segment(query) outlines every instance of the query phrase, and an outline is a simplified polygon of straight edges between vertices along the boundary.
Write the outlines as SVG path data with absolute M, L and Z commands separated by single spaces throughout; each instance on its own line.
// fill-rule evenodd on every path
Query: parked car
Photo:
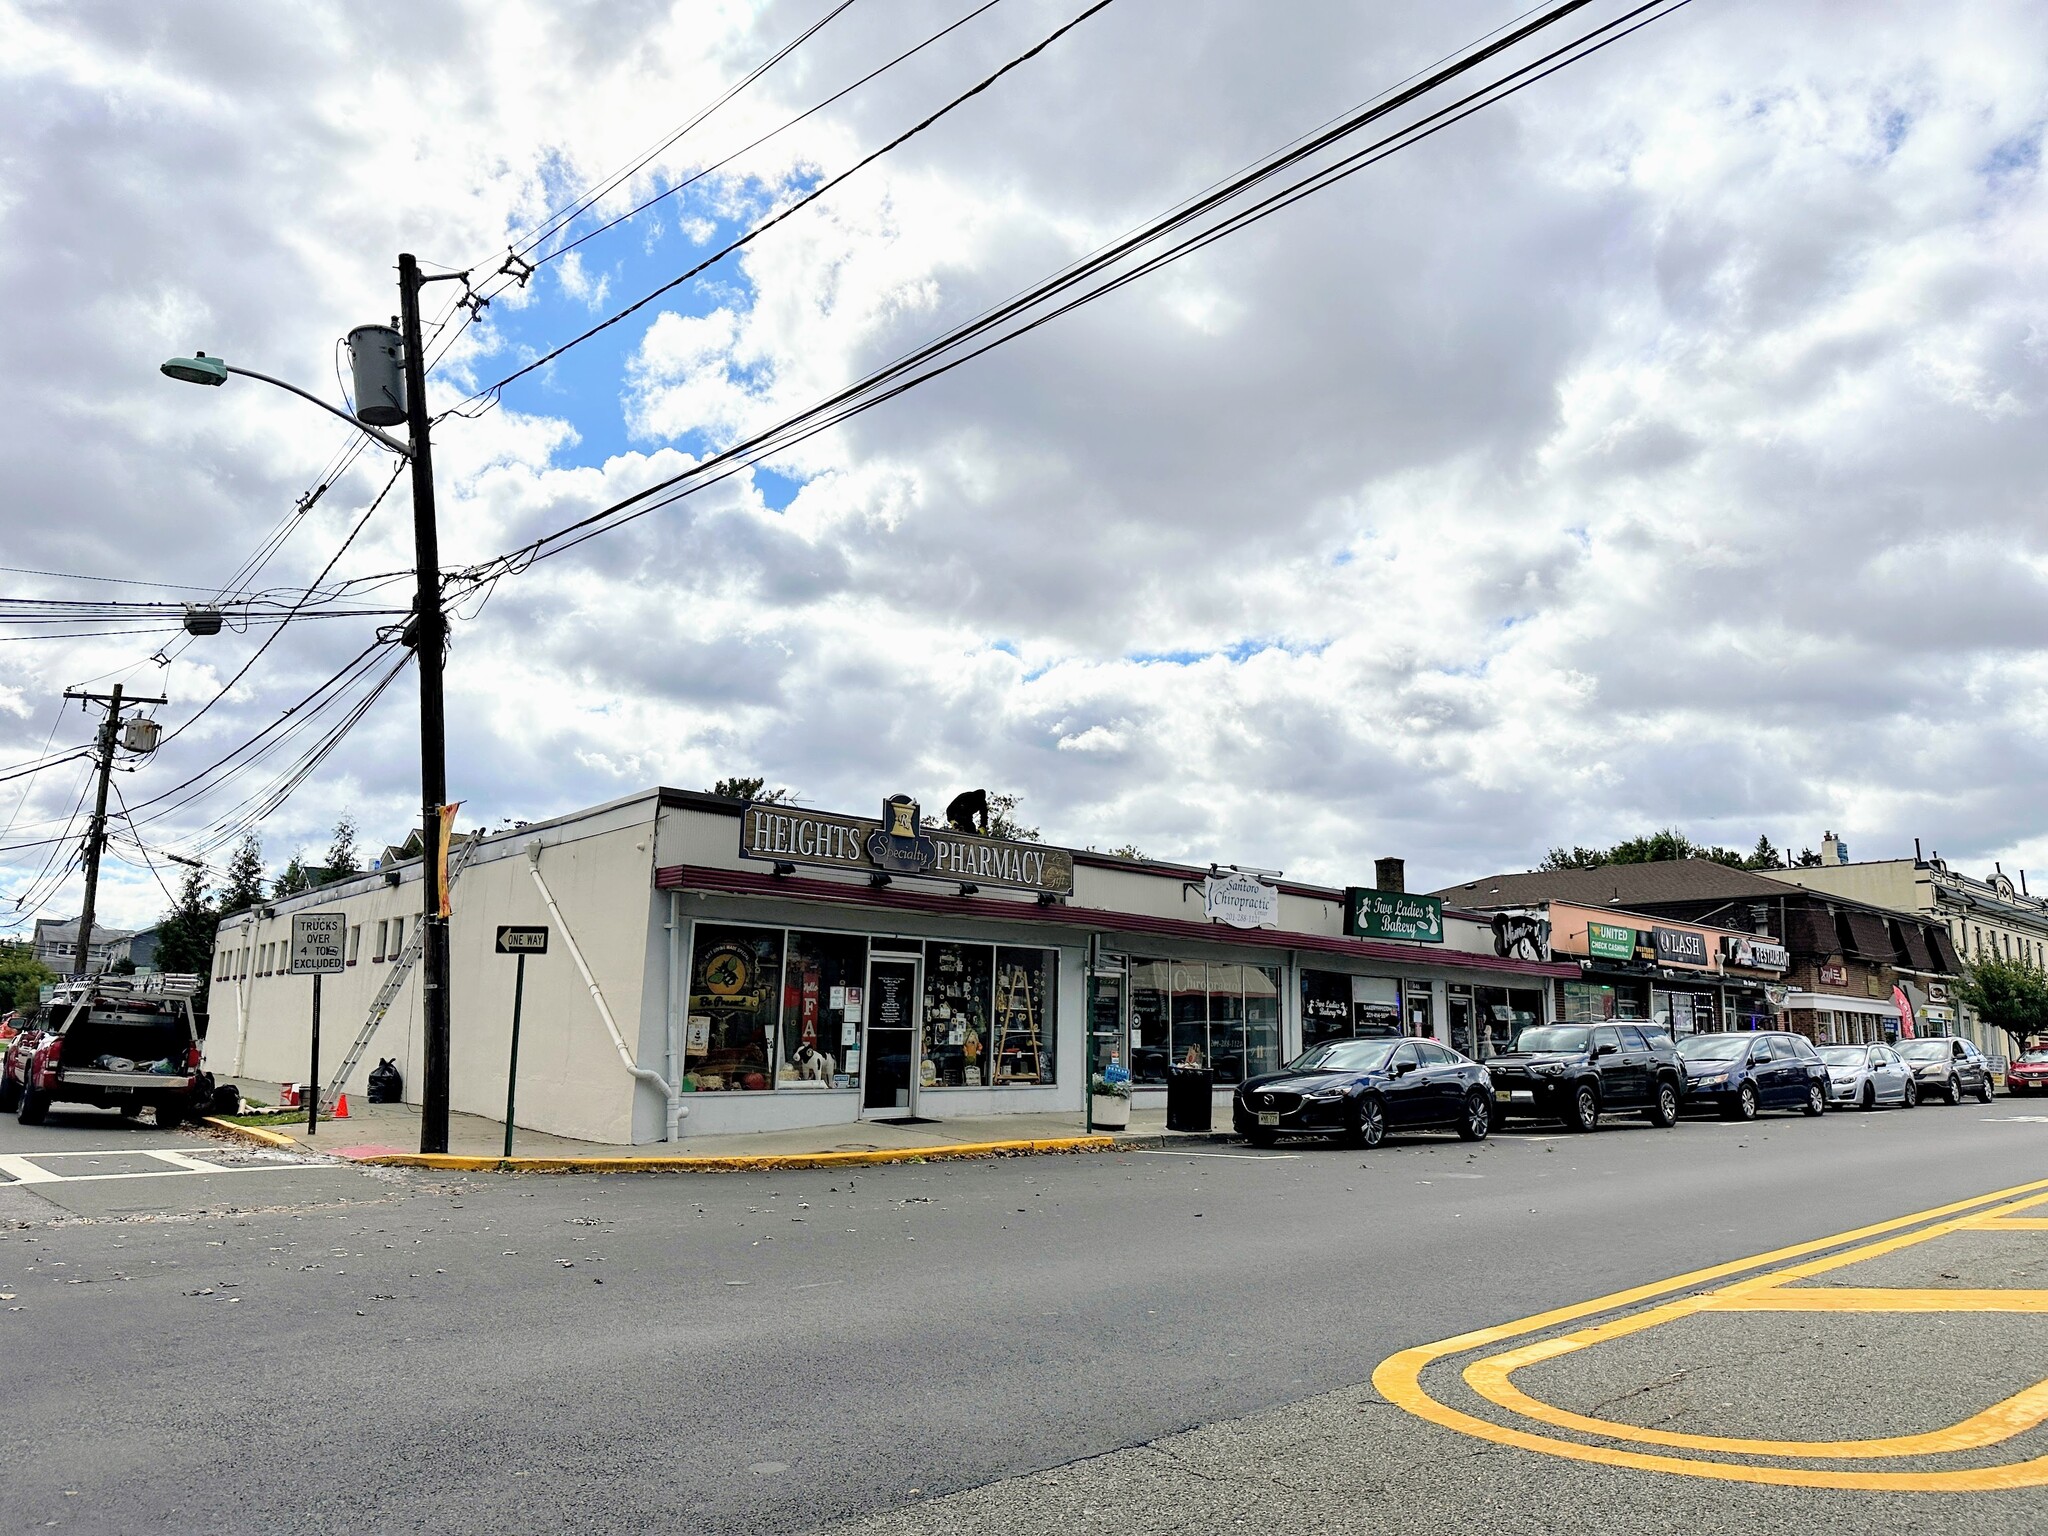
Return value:
M 158 1126 L 169 1126 L 208 1111 L 214 1092 L 213 1079 L 201 1071 L 199 1035 L 190 999 L 197 986 L 196 978 L 153 975 L 145 977 L 97 977 L 61 986 L 0 1056 L 0 1112 L 13 1110 L 24 1125 L 41 1124 L 53 1103 L 70 1102 L 117 1109 L 128 1118 L 153 1109 Z
M 1810 1042 L 1795 1033 L 1771 1032 L 1692 1035 L 1679 1042 L 1677 1049 L 1684 1064 L 1686 1108 L 1715 1110 L 1731 1120 L 1753 1120 L 1762 1110 L 1796 1110 L 1815 1116 L 1825 1113 L 1830 1093 L 1829 1071 Z
M 1669 1127 L 1677 1122 L 1682 1100 L 1683 1071 L 1671 1039 L 1660 1030 L 1636 1024 L 1614 1023 L 1594 1025 L 1539 1025 L 1522 1028 L 1510 1051 L 1489 1058 L 1497 1120 L 1521 1117 L 1556 1119 L 1579 1131 L 1592 1131 L 1604 1112 L 1643 1112 L 1656 1126 Z
M 2007 1093 L 2016 1095 L 2048 1092 L 2048 1050 L 2035 1050 L 2023 1054 L 2011 1063 L 2006 1074 Z
M 1483 1140 L 1494 1121 L 1492 1091 L 1487 1068 L 1432 1040 L 1384 1038 L 1330 1041 L 1310 1048 L 1277 1072 L 1258 1076 L 1237 1087 L 1233 1102 L 1234 1129 L 1254 1145 L 1270 1145 L 1282 1135 L 1335 1136 L 1354 1146 L 1376 1147 L 1390 1130 L 1454 1127 L 1465 1140 Z
M 1937 1095 L 1950 1105 L 1959 1104 L 1966 1093 L 1976 1095 L 1982 1103 L 1991 1104 L 1994 1092 L 1992 1071 L 1988 1060 L 1972 1041 L 1958 1037 L 1938 1037 L 1905 1041 L 1896 1048 L 1916 1073 L 1918 1093 L 1922 1101 Z
M 1832 1106 L 1874 1109 L 1883 1103 L 1911 1109 L 1917 1101 L 1915 1073 L 1897 1053 L 1884 1044 L 1822 1046 L 1818 1053 L 1829 1074 L 1829 1101 Z

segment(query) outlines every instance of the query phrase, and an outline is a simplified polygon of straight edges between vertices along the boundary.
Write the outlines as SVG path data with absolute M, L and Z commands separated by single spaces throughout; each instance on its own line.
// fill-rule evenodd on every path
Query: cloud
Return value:
M 1923 841 L 1966 863 L 2042 861 L 2044 551 L 2038 489 L 2048 475 L 2048 225 L 2039 170 L 2048 14 L 2011 0 L 1949 13 L 1903 3 L 1735 0 L 1689 9 L 1510 101 L 937 381 L 474 595 L 456 626 L 450 673 L 451 778 L 478 821 L 552 814 L 643 786 L 754 772 L 854 810 L 899 787 L 937 802 L 969 783 L 1016 791 L 1048 837 L 1346 882 L 1390 852 L 1433 885 L 1666 823 L 1718 842 L 1814 842 L 1826 825 L 1872 856 Z M 331 394 L 335 337 L 392 311 L 395 252 L 493 273 L 507 245 L 649 146 L 815 16 L 784 3 L 558 8 L 503 0 L 429 9 L 398 56 L 369 15 L 308 2 L 234 13 L 67 8 L 17 16 L 0 74 L 19 133 L 0 182 L 0 283 L 25 367 L 0 378 L 0 458 L 14 511 L 7 564 L 213 588 L 283 525 L 263 583 L 311 580 L 391 470 L 368 455 L 299 519 L 287 516 L 341 444 L 339 425 L 253 382 L 202 392 L 160 379 L 156 361 L 200 346 Z M 879 164 L 436 438 L 444 559 L 459 568 L 576 521 L 827 395 L 1512 17 L 1509 4 L 1171 10 L 1125 0 Z M 438 410 L 654 288 L 1022 50 L 1071 12 L 1007 5 L 441 332 Z M 57 696 L 95 673 L 170 694 L 174 724 L 231 677 L 258 637 L 180 642 L 160 635 L 0 645 L 0 751 L 17 763 L 90 730 Z M 579 231 L 681 181 L 956 17 L 934 0 L 837 23 L 608 195 Z M 344 806 L 374 842 L 400 837 L 416 813 L 407 676 L 263 830 L 271 856 L 317 847 Z M 266 727 L 396 615 L 293 625 L 234 693 L 122 787 L 145 800 Z M 402 483 L 335 569 L 391 579 L 361 606 L 404 609 L 411 536 Z M 191 846 L 292 759 L 285 750 L 231 787 L 147 825 L 164 845 Z M 78 788 L 71 769 L 34 779 L 9 843 L 64 830 Z M 128 921 L 162 904 L 147 871 L 122 869 L 104 898 Z M 80 596 L 94 586 L 9 575 L 7 595 Z M 48 850 L 1 854 L 18 893 Z

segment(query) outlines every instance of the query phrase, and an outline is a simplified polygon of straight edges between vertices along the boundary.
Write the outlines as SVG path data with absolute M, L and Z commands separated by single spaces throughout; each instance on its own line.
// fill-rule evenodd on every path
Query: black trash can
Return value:
M 1215 1074 L 1209 1068 L 1175 1067 L 1169 1070 L 1166 1129 L 1177 1132 L 1209 1132 L 1212 1128 L 1212 1092 Z

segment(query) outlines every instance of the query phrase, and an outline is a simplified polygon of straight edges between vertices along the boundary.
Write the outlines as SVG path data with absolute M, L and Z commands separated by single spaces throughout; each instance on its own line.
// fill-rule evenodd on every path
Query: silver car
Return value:
M 1884 1103 L 1910 1109 L 1919 1100 L 1915 1074 L 1894 1050 L 1882 1044 L 1824 1046 L 1818 1052 L 1829 1073 L 1829 1102 L 1832 1107 L 1859 1107 L 1868 1111 Z
M 1990 1064 L 1973 1042 L 1961 1037 L 1930 1037 L 1905 1041 L 1896 1049 L 1916 1074 L 1918 1094 L 1923 1101 L 1937 1097 L 1952 1105 L 1960 1103 L 1965 1094 L 1974 1094 L 1983 1104 L 1991 1104 L 1994 1094 Z

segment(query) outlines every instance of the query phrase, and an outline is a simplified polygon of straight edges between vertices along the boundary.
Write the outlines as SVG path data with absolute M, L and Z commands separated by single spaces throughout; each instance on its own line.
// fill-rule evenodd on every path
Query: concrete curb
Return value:
M 205 1117 L 203 1123 L 224 1132 L 244 1138 L 266 1147 L 299 1149 L 302 1145 L 294 1138 L 266 1128 L 241 1125 L 221 1117 Z
M 687 1157 L 665 1156 L 631 1157 L 606 1156 L 504 1157 L 401 1153 L 381 1154 L 354 1159 L 367 1165 L 504 1173 L 584 1173 L 733 1172 L 820 1169 L 989 1157 L 1114 1151 L 1119 1144 L 1107 1135 L 1030 1140 L 1019 1140 L 866 1151 Z

